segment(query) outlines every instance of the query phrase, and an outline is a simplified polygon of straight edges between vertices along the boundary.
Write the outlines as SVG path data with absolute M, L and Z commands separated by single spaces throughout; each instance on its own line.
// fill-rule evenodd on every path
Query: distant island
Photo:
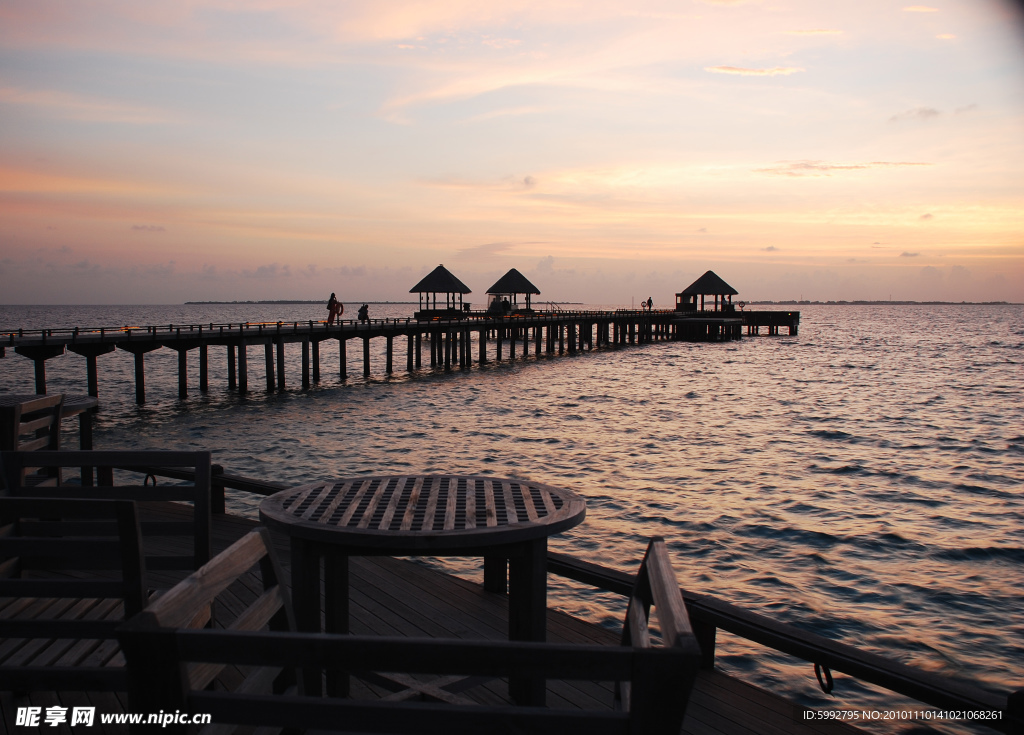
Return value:
M 257 304 L 321 304 L 325 302 L 321 299 L 315 300 L 246 300 L 224 301 L 187 301 L 183 303 L 186 305 L 229 305 L 236 304 L 240 305 Z M 403 301 L 363 301 L 356 299 L 354 300 L 348 300 L 347 303 L 354 303 L 357 301 L 368 304 L 381 305 L 393 304 L 400 305 L 417 305 L 421 302 Z M 561 305 L 578 305 L 584 302 L 560 302 L 554 301 L 549 303 Z
M 758 300 L 745 302 L 751 305 L 1017 305 L 1004 301 L 969 302 L 939 301 L 870 300 L 830 300 L 826 301 L 812 300 L 781 300 L 777 301 L 765 300 Z

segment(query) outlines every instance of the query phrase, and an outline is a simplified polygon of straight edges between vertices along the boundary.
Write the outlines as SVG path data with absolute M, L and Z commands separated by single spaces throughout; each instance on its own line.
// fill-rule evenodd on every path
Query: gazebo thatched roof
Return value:
M 472 293 L 470 289 L 442 265 L 440 265 L 409 290 L 410 293 L 454 293 L 465 294 Z
M 714 272 L 709 270 L 683 291 L 679 295 L 683 297 L 697 295 L 738 295 L 738 291 L 731 287 Z
M 540 294 L 540 290 L 516 269 L 512 268 L 493 285 L 485 293 L 492 294 Z

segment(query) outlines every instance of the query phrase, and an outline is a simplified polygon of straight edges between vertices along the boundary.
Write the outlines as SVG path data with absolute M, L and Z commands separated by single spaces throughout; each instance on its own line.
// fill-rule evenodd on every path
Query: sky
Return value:
M 513 266 L 536 283 L 544 300 L 623 305 L 650 296 L 661 306 L 710 268 L 748 299 L 887 299 L 1024 302 L 1024 13 L 1006 0 L 901 0 L 588 0 L 486 1 L 182 0 L 140 3 L 135 0 L 0 0 L 0 304 L 99 304 L 274 299 L 409 300 L 409 288 L 441 262 L 469 286 L 480 304 L 488 287 Z

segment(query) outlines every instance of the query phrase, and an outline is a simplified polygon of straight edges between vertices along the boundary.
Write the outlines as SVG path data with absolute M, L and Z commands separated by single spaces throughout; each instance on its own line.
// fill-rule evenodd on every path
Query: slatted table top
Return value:
M 261 521 L 290 535 L 342 545 L 395 551 L 433 551 L 520 542 L 556 534 L 582 522 L 586 512 L 585 499 L 570 491 L 530 481 L 477 476 L 438 475 L 398 475 L 349 478 L 318 482 L 286 490 L 265 499 L 260 507 Z

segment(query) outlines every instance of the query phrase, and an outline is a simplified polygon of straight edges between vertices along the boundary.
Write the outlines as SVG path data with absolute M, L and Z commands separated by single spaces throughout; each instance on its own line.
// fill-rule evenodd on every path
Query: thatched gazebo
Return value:
M 713 311 L 734 311 L 731 299 L 732 295 L 738 295 L 737 291 L 713 272 L 709 270 L 683 291 L 676 294 L 676 311 L 698 311 L 698 296 L 700 301 L 699 311 L 705 311 L 705 296 L 714 296 L 714 306 Z
M 469 288 L 441 264 L 410 289 L 410 293 L 418 293 L 420 310 L 416 315 L 416 319 L 425 318 L 432 318 L 458 314 L 470 305 L 463 303 L 463 295 L 472 293 Z M 438 294 L 444 294 L 445 298 L 443 306 L 438 308 Z
M 493 297 L 488 307 L 488 311 L 507 311 L 511 310 L 524 311 L 532 311 L 531 302 L 531 296 L 540 294 L 540 290 L 516 269 L 512 268 L 485 292 Z M 520 293 L 525 295 L 525 309 L 519 309 L 517 302 L 517 297 Z

